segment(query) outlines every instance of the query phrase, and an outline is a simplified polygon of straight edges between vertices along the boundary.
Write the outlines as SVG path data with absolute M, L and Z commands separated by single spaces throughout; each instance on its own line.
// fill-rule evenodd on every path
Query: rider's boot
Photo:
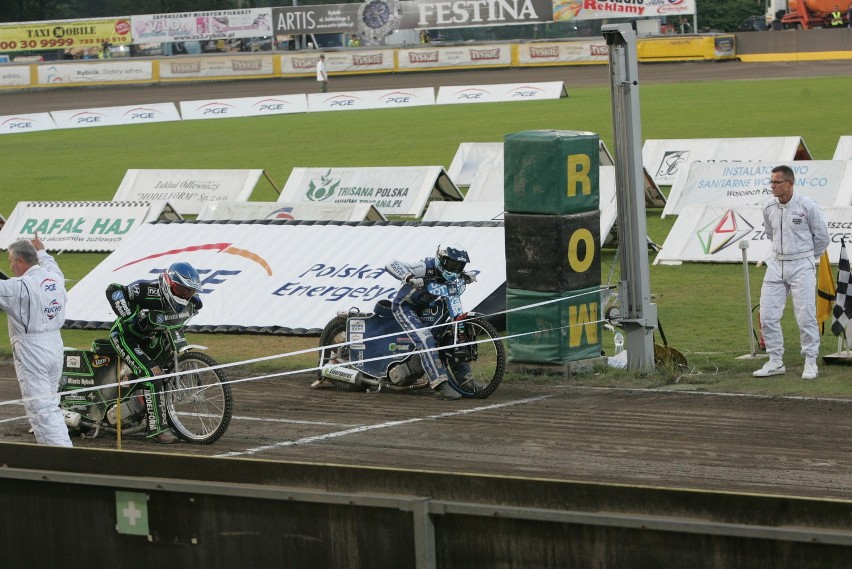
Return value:
M 450 384 L 448 380 L 444 380 L 437 385 L 432 387 L 435 392 L 435 397 L 440 399 L 449 400 L 457 400 L 462 398 L 462 395 L 455 390 Z
M 147 418 L 147 430 L 146 439 L 163 444 L 172 444 L 178 442 L 178 438 L 171 430 L 166 420 L 165 405 L 164 398 L 161 391 L 161 388 L 148 384 L 149 389 L 144 390 L 146 404 Z

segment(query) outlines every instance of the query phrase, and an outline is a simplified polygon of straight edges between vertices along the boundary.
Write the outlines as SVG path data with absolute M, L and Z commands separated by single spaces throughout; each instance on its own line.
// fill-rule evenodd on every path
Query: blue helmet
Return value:
M 438 262 L 438 268 L 444 279 L 449 280 L 456 278 L 462 273 L 466 265 L 470 260 L 468 253 L 459 243 L 448 243 L 439 245 L 436 255 Z
M 188 302 L 191 297 L 201 289 L 201 285 L 199 276 L 197 272 L 190 264 L 183 262 L 179 262 L 171 264 L 159 277 L 159 283 L 161 292 L 166 303 L 176 312 L 181 312 Z

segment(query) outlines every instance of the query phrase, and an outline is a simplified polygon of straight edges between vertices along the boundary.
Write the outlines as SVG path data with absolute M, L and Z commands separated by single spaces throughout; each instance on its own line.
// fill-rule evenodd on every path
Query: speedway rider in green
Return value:
M 196 312 L 202 308 L 202 302 L 197 294 L 201 288 L 199 274 L 189 263 L 179 262 L 171 265 L 156 280 L 139 282 L 126 286 L 113 283 L 106 289 L 106 295 L 112 309 L 118 316 L 110 331 L 110 340 L 124 362 L 129 366 L 136 378 L 152 378 L 143 387 L 147 412 L 147 437 L 160 443 L 174 443 L 178 440 L 167 424 L 163 394 L 163 380 L 155 378 L 165 372 L 154 363 L 158 352 L 162 349 L 155 338 L 149 334 L 151 324 L 148 319 L 149 311 L 181 314 L 188 311 Z

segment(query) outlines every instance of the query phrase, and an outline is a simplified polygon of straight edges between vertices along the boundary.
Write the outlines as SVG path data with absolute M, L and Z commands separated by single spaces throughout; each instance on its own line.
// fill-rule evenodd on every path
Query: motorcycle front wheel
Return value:
M 214 443 L 224 434 L 228 427 L 232 416 L 233 400 L 231 389 L 225 373 L 222 369 L 208 369 L 219 364 L 208 355 L 197 352 L 186 352 L 178 357 L 178 371 L 182 374 L 165 379 L 164 386 L 166 411 L 170 425 L 180 439 L 192 444 L 204 445 Z
M 449 371 L 449 381 L 453 388 L 466 398 L 485 399 L 494 393 L 504 377 L 506 369 L 506 356 L 504 344 L 496 328 L 487 321 L 480 318 L 472 318 L 464 321 L 467 342 L 469 346 L 455 348 L 466 350 L 466 361 L 461 361 L 462 365 L 453 362 L 453 356 L 445 355 L 444 359 Z

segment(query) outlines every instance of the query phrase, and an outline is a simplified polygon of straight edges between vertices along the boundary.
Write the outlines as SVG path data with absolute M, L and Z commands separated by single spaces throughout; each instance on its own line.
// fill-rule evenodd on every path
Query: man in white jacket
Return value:
M 72 447 L 63 415 L 59 407 L 59 389 L 63 359 L 63 345 L 60 330 L 65 320 L 66 293 L 63 274 L 52 257 L 44 251 L 44 245 L 36 234 L 32 241 L 18 241 L 11 244 L 8 251 L 9 263 L 15 277 L 0 281 L 0 308 L 7 313 L 8 327 L 14 362 L 27 416 L 39 444 Z
M 756 377 L 765 377 L 783 374 L 787 371 L 783 363 L 784 341 L 780 322 L 788 294 L 792 297 L 795 317 L 800 330 L 801 352 L 805 359 L 802 379 L 815 379 L 818 374 L 816 359 L 819 353 L 820 339 L 816 315 L 816 262 L 829 244 L 828 226 L 824 215 L 814 200 L 794 192 L 795 178 L 792 169 L 787 166 L 778 166 L 772 169 L 770 184 L 774 197 L 764 205 L 763 213 L 766 236 L 770 241 L 772 253 L 769 258 L 761 292 L 760 319 L 769 360 L 763 367 L 752 374 Z

